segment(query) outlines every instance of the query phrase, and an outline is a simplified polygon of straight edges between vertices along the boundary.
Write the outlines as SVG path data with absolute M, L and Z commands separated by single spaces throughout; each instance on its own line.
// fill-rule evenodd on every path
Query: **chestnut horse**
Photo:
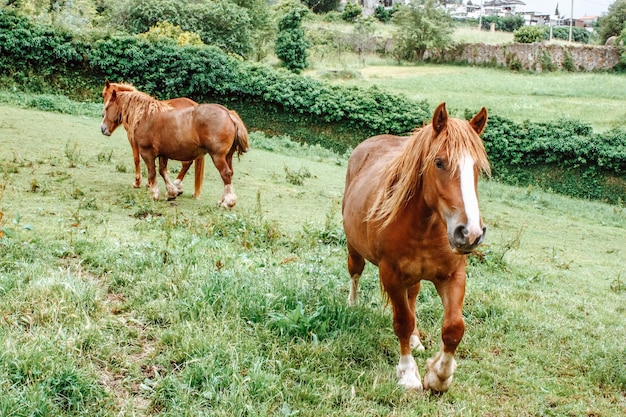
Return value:
M 480 215 L 477 193 L 478 178 L 481 172 L 489 173 L 489 162 L 480 136 L 488 119 L 485 107 L 469 121 L 449 118 L 443 102 L 435 110 L 432 123 L 416 131 L 409 137 L 383 135 L 369 138 L 356 147 L 349 159 L 342 210 L 348 253 L 348 268 L 351 280 L 348 304 L 356 305 L 359 280 L 366 260 L 378 266 L 381 289 L 392 306 L 394 331 L 400 341 L 400 358 L 397 370 L 400 385 L 413 390 L 429 389 L 441 393 L 449 388 L 456 365 L 454 356 L 465 330 L 462 312 L 466 281 L 466 258 L 484 239 L 485 229 Z M 442 347 L 428 363 L 423 385 L 411 349 L 424 350 L 416 325 L 416 302 L 421 280 L 432 281 L 443 303 Z
M 133 138 L 134 127 L 130 126 L 125 119 L 123 122 L 133 154 L 135 169 L 135 180 L 132 186 L 136 188 L 141 187 L 141 180 L 140 157 L 138 147 Z M 102 95 L 105 106 L 114 91 L 138 91 L 135 87 L 130 84 L 124 83 L 112 83 L 106 80 Z M 193 197 L 198 198 L 200 197 L 204 171 L 204 156 L 195 160 L 195 188 Z M 180 108 L 191 107 L 199 104 L 186 97 L 175 98 L 164 102 L 175 108 Z M 182 182 L 193 161 L 183 161 L 181 170 L 174 182 L 174 183 L 182 194 Z
M 237 113 L 218 104 L 200 104 L 196 106 L 177 109 L 140 91 L 113 91 L 103 110 L 102 133 L 108 136 L 124 121 L 133 127 L 133 139 L 141 156 L 148 168 L 148 186 L 152 191 L 154 200 L 159 198 L 159 190 L 156 180 L 155 158 L 159 157 L 159 172 L 165 182 L 168 199 L 176 198 L 180 191 L 167 175 L 167 165 L 168 159 L 183 161 L 196 160 L 209 153 L 224 182 L 224 191 L 217 204 L 231 209 L 237 202 L 232 183 L 232 159 L 235 152 L 240 155 L 248 150 L 248 132 Z

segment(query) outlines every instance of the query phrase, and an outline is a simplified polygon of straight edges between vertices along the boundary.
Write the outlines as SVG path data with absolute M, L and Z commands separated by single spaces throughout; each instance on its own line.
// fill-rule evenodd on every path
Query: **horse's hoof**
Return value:
M 453 376 L 449 376 L 447 379 L 443 380 L 439 379 L 439 377 L 433 372 L 429 371 L 424 377 L 424 381 L 423 386 L 425 390 L 430 390 L 434 392 L 441 393 L 446 392 L 449 388 L 452 382 Z

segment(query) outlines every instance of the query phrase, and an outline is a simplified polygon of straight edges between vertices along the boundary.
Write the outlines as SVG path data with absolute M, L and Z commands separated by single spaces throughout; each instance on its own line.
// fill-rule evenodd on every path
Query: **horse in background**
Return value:
M 198 160 L 208 153 L 220 174 L 224 184 L 224 190 L 217 204 L 227 208 L 232 208 L 237 200 L 232 184 L 232 158 L 235 153 L 240 155 L 249 149 L 249 141 L 247 129 L 236 112 L 218 104 L 199 104 L 195 106 L 177 109 L 140 91 L 113 91 L 104 106 L 101 130 L 104 135 L 109 136 L 124 122 L 133 127 L 133 139 L 138 147 L 138 151 L 148 168 L 148 185 L 155 199 L 159 199 L 159 188 L 156 182 L 155 158 L 159 157 L 159 172 L 165 182 L 168 199 L 176 198 L 180 191 L 167 175 L 167 164 L 169 159 L 184 161 Z
M 124 127 L 127 132 L 127 136 L 132 149 L 135 168 L 135 180 L 132 187 L 140 188 L 142 180 L 141 178 L 140 157 L 138 147 L 133 138 L 134 127 L 129 125 L 127 121 L 123 121 Z M 112 83 L 106 80 L 102 93 L 103 100 L 105 105 L 111 97 L 113 91 L 119 92 L 124 91 L 138 91 L 135 87 L 130 84 L 124 83 Z M 204 173 L 204 156 L 195 160 L 195 180 L 193 197 L 198 198 L 200 197 Z M 176 109 L 196 106 L 198 103 L 186 97 L 182 97 L 163 101 L 167 104 Z M 182 161 L 182 167 L 174 182 L 181 194 L 182 192 L 182 182 L 186 174 L 194 161 Z
M 444 102 L 436 108 L 431 124 L 415 131 L 410 137 L 383 135 L 369 138 L 355 148 L 349 159 L 342 210 L 348 253 L 348 268 L 351 280 L 348 304 L 358 303 L 357 290 L 366 260 L 378 266 L 381 289 L 392 307 L 394 331 L 400 342 L 400 359 L 396 370 L 400 385 L 408 389 L 444 392 L 449 388 L 456 366 L 455 353 L 465 331 L 462 311 L 466 282 L 466 258 L 483 241 L 486 229 L 480 215 L 477 192 L 478 178 L 481 172 L 489 173 L 489 164 L 481 136 L 487 121 L 487 112 L 484 107 L 469 121 L 449 117 Z M 416 302 L 421 280 L 432 281 L 443 303 L 442 344 L 438 353 L 427 362 L 427 371 L 422 382 L 411 349 L 424 350 L 416 325 Z

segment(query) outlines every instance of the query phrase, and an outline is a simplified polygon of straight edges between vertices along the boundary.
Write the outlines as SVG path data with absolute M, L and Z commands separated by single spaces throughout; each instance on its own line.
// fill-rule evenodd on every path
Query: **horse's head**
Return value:
M 483 143 L 479 136 L 484 130 L 487 120 L 487 112 L 484 107 L 469 121 L 449 118 L 444 102 L 435 109 L 432 124 L 432 138 L 433 144 L 425 158 L 422 175 L 424 198 L 429 207 L 440 215 L 446 223 L 449 243 L 454 252 L 467 254 L 477 247 L 484 239 L 486 229 L 480 214 L 477 190 L 479 174 L 483 171 L 489 171 L 489 166 Z
M 116 128 L 122 124 L 122 110 L 119 104 L 119 100 L 118 98 L 117 91 L 113 90 L 111 94 L 109 99 L 105 101 L 105 102 L 102 114 L 103 118 L 101 126 L 101 131 L 103 135 L 108 136 L 112 135 Z

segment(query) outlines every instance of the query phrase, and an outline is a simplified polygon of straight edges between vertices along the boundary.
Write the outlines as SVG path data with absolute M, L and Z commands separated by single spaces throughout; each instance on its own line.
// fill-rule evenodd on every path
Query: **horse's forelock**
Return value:
M 450 118 L 445 128 L 440 134 L 436 136 L 431 133 L 425 137 L 421 138 L 420 144 L 428 151 L 423 153 L 424 159 L 421 165 L 422 172 L 428 166 L 434 162 L 436 155 L 445 149 L 447 158 L 450 165 L 451 175 L 455 174 L 459 161 L 466 155 L 471 156 L 478 166 L 480 171 L 490 174 L 490 167 L 485 149 L 482 140 L 467 121 L 460 119 Z

